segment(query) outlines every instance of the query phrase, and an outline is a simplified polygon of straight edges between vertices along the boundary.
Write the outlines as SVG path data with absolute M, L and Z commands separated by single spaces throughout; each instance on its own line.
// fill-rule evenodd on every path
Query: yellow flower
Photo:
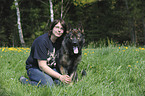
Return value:
M 128 49 L 128 47 L 125 48 Z
M 131 67 L 131 65 L 128 65 L 128 67 Z
M 145 50 L 144 48 L 140 48 L 143 50 Z
M 138 61 L 135 62 L 138 63 Z
M 5 49 L 4 47 L 2 50 L 2 53 Z
M 92 53 L 94 53 L 93 51 Z
M 87 55 L 87 53 L 84 53 L 84 55 Z
M 137 48 L 136 51 L 139 51 Z
M 92 66 L 89 67 L 92 68 Z
M 120 50 L 120 47 L 119 48 Z

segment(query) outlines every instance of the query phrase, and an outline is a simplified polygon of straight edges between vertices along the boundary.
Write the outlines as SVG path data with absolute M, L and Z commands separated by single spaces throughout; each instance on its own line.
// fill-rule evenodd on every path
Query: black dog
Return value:
M 73 29 L 69 31 L 67 35 L 66 33 L 66 35 L 63 41 L 62 40 L 62 45 L 58 53 L 56 59 L 56 61 L 57 69 L 58 67 L 61 73 L 62 74 L 66 74 L 70 76 L 73 81 L 76 80 L 77 80 L 77 71 L 76 73 L 77 67 L 78 65 L 81 60 L 82 48 L 85 41 L 84 37 L 84 33 L 83 30 L 77 29 Z

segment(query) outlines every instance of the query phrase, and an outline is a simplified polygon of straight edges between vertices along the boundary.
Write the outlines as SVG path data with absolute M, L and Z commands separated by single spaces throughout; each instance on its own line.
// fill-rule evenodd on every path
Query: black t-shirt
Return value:
M 37 62 L 38 58 L 40 60 L 47 60 L 47 64 L 51 67 L 56 65 L 55 60 L 55 45 L 57 44 L 53 44 L 49 38 L 48 35 L 48 33 L 46 33 L 42 35 L 35 39 L 32 45 L 29 57 L 28 58 L 26 61 L 26 69 L 28 70 L 30 68 L 35 67 L 39 68 L 38 65 L 38 60 Z

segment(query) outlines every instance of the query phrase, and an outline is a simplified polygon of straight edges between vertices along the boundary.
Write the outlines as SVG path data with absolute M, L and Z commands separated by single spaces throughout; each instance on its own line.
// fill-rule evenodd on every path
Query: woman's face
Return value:
M 58 22 L 54 27 L 52 31 L 52 34 L 57 37 L 61 37 L 64 31 L 62 26 L 60 22 Z

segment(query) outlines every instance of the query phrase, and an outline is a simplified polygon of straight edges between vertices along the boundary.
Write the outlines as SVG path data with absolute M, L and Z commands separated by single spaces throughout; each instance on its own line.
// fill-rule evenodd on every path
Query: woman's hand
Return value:
M 64 83 L 69 84 L 71 83 L 71 78 L 67 75 L 61 75 L 59 78 L 60 81 Z
M 62 75 L 50 68 L 46 63 L 48 61 L 44 60 L 38 60 L 38 64 L 40 69 L 49 75 L 55 78 L 57 78 L 62 82 L 68 84 L 72 83 L 71 82 L 71 77 L 70 77 L 67 75 Z

